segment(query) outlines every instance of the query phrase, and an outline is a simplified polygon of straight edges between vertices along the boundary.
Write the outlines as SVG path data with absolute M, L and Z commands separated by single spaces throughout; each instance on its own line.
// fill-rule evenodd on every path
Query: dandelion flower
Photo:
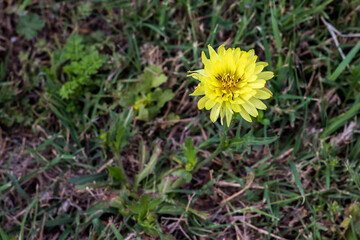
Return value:
M 191 96 L 204 95 L 198 102 L 198 108 L 201 109 L 211 110 L 210 117 L 211 121 L 215 122 L 220 114 L 221 124 L 225 115 L 228 127 L 230 125 L 233 113 L 238 112 L 246 121 L 251 122 L 252 120 L 250 116 L 257 117 L 258 113 L 257 109 L 266 110 L 266 105 L 261 100 L 270 98 L 273 94 L 265 86 L 266 80 L 270 79 L 275 75 L 270 71 L 262 71 L 268 64 L 265 62 L 256 62 L 257 58 L 253 50 L 247 51 L 241 51 L 240 48 L 230 48 L 226 50 L 224 46 L 220 46 L 217 52 L 209 45 L 208 47 L 210 55 L 209 59 L 206 57 L 204 52 L 202 52 L 202 61 L 204 65 L 204 69 L 192 71 L 188 74 L 200 82 Z

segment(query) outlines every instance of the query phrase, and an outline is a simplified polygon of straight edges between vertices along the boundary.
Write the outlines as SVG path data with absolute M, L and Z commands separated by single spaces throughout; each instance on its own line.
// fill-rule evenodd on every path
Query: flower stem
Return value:
M 198 165 L 194 168 L 194 172 L 198 171 L 201 168 L 210 162 L 221 152 L 225 149 L 225 142 L 228 129 L 225 122 L 225 124 L 223 125 L 223 129 L 221 139 L 219 144 L 216 150 L 207 158 L 203 161 L 198 163 Z

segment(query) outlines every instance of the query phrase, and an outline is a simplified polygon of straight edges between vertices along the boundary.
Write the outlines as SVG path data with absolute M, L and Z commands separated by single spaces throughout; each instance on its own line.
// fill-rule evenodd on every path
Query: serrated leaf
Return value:
M 84 19 L 90 16 L 92 12 L 92 7 L 90 2 L 82 2 L 77 8 L 77 12 L 79 16 L 79 19 Z
M 24 36 L 26 40 L 30 40 L 37 36 L 37 31 L 42 29 L 45 25 L 44 21 L 40 18 L 40 16 L 34 13 L 30 13 L 30 14 L 23 16 L 19 17 L 19 18 L 16 30 L 18 34 Z
M 85 46 L 82 44 L 83 38 L 79 35 L 74 34 L 76 35 L 71 35 L 66 41 L 63 52 L 65 60 L 77 60 L 82 58 L 85 54 L 84 50 Z

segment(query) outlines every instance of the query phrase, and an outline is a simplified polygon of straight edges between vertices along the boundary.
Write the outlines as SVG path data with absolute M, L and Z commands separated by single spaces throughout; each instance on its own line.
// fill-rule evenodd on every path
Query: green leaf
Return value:
M 161 152 L 160 144 L 156 144 L 155 148 L 148 164 L 147 165 L 140 173 L 136 175 L 135 180 L 135 188 L 137 188 L 139 183 L 145 178 L 153 172 L 154 170 L 160 154 Z
M 40 16 L 34 13 L 30 13 L 30 14 L 23 16 L 19 17 L 18 24 L 16 29 L 17 33 L 25 37 L 26 40 L 30 40 L 37 36 L 37 31 L 42 29 L 45 25 L 44 21 L 40 18 Z
M 182 148 L 184 149 L 183 150 L 187 159 L 187 162 L 185 166 L 187 171 L 192 171 L 194 166 L 196 165 L 197 161 L 196 155 L 197 151 L 194 146 L 193 143 L 192 138 L 190 137 L 188 138 L 187 138 L 184 145 L 186 146 Z
M 259 137 L 255 137 L 248 135 L 250 136 L 245 136 L 241 138 L 237 137 L 233 138 L 229 143 L 229 146 L 238 146 L 243 144 L 258 145 L 262 145 L 269 144 L 277 140 L 278 138 L 277 136 L 269 137 L 265 137 L 261 138 Z
M 162 75 L 162 71 L 161 66 L 156 65 L 152 65 L 145 69 L 145 73 L 148 73 L 151 78 L 151 86 L 154 88 L 159 86 L 167 81 L 167 77 L 163 74 Z
M 139 109 L 137 117 L 139 120 L 148 121 L 149 121 L 149 112 L 142 103 L 141 105 L 140 103 L 139 108 Z
M 109 172 L 110 177 L 114 180 L 116 181 L 125 182 L 126 179 L 124 174 L 121 168 L 117 167 L 109 166 L 107 168 Z
M 159 86 L 163 83 L 167 81 L 167 78 L 162 72 L 161 66 L 153 65 L 149 66 L 144 69 L 144 73 L 140 75 L 141 84 L 139 90 L 144 94 L 146 94 L 151 91 L 151 88 L 155 88 Z
M 95 181 L 105 180 L 107 178 L 107 174 L 105 173 L 99 173 L 97 174 L 83 175 L 74 177 L 67 180 L 68 183 L 76 184 L 80 184 L 91 183 Z
M 164 106 L 166 102 L 170 101 L 174 96 L 174 94 L 171 89 L 168 89 L 164 91 L 158 96 L 158 101 L 157 105 L 159 109 L 163 107 Z
M 77 12 L 79 16 L 79 19 L 84 19 L 90 16 L 92 12 L 92 10 L 93 10 L 90 2 L 81 2 L 77 8 Z
M 78 35 L 74 34 L 76 35 L 71 35 L 66 41 L 63 51 L 63 55 L 66 60 L 77 60 L 83 58 L 85 55 L 85 47 L 83 43 L 83 38 L 79 35 Z
M 115 140 L 113 144 L 114 144 L 115 150 L 119 151 L 122 150 L 123 147 L 125 147 L 124 142 L 125 141 L 126 143 L 126 139 L 124 139 L 125 132 L 126 128 L 125 127 L 127 126 L 120 126 L 116 131 L 116 133 Z
M 189 171 L 193 170 L 192 169 L 190 170 L 186 170 L 180 169 L 175 171 L 171 174 L 171 175 L 179 177 L 181 177 L 186 181 L 184 182 L 189 183 L 192 179 L 192 175 Z

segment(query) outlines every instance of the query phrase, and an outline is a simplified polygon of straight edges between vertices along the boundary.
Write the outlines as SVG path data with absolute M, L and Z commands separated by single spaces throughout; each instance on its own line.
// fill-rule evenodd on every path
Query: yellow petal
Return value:
M 249 57 L 247 61 L 247 65 L 254 64 L 255 64 L 256 60 L 257 60 L 257 56 L 256 55 L 254 56 Z
M 194 92 L 191 94 L 189 95 L 191 96 L 204 95 L 205 93 L 204 87 L 199 84 L 196 88 Z
M 221 103 L 216 103 L 214 107 L 212 109 L 210 114 L 210 118 L 212 122 L 215 122 L 217 120 L 218 116 L 219 116 Z
M 269 65 L 268 64 L 267 62 L 257 62 L 256 64 L 257 66 L 261 66 L 265 67 Z
M 223 103 L 219 106 L 221 106 L 221 110 L 220 115 L 222 119 L 224 116 L 225 102 L 221 102 Z
M 241 52 L 240 48 L 236 48 L 233 53 L 233 57 L 236 62 L 240 57 L 241 53 Z
M 214 71 L 212 67 L 211 68 L 211 64 L 208 64 L 204 66 L 204 70 L 205 70 L 207 76 L 212 76 Z
M 196 79 L 201 80 L 199 79 L 203 76 L 207 76 L 207 75 L 204 69 L 200 69 L 200 70 L 191 71 L 187 72 L 190 73 L 186 76 L 190 76 Z
M 218 58 L 218 55 L 213 48 L 209 45 L 208 44 L 208 48 L 210 55 L 210 60 L 214 59 L 214 60 Z
M 248 54 L 249 53 L 243 52 L 240 57 L 236 63 L 236 68 L 238 75 L 242 76 L 244 74 L 244 70 L 247 62 Z
M 213 99 L 209 99 L 205 104 L 205 109 L 208 110 L 212 108 L 217 102 Z
M 261 72 L 264 68 L 265 67 L 268 65 L 266 62 L 257 62 L 256 65 L 254 72 L 254 74 L 257 74 Z
M 252 122 L 252 120 L 250 116 L 241 105 L 240 108 L 240 113 L 239 111 L 240 115 L 247 121 L 250 122 Z
M 247 86 L 243 87 L 242 87 L 239 92 L 240 92 L 241 95 L 249 93 L 249 92 L 253 89 Z
M 249 55 L 249 57 L 251 57 L 255 55 L 255 53 L 254 49 L 252 49 L 248 51 Z
M 264 99 L 262 100 L 270 98 L 272 96 L 272 92 L 266 88 L 262 88 L 260 89 L 256 89 L 256 94 L 253 96 L 260 99 Z
M 233 111 L 236 112 L 240 112 L 241 110 L 239 104 L 233 103 L 231 105 Z
M 232 113 L 231 107 L 229 102 L 226 102 L 226 106 L 225 110 L 227 125 L 229 127 L 231 122 L 233 111 Z
M 255 82 L 253 81 L 257 80 L 257 75 L 252 75 L 246 79 L 248 83 L 249 82 Z
M 249 65 L 247 65 L 244 70 L 245 78 L 248 79 L 253 75 L 255 68 L 255 63 Z
M 252 116 L 255 117 L 257 117 L 258 113 L 258 112 L 254 106 L 255 105 L 253 105 L 248 101 L 243 101 L 245 102 L 241 105 L 245 110 L 247 112 Z
M 236 69 L 235 63 L 234 61 L 232 52 L 230 48 L 226 51 L 224 58 L 226 71 L 229 72 L 230 70 L 230 74 L 234 74 Z
M 205 95 L 206 95 L 210 98 L 208 99 L 213 99 L 213 100 L 217 98 L 217 97 L 220 95 L 215 92 L 217 91 L 211 90 L 207 90 L 209 91 L 205 91 Z
M 206 103 L 209 99 L 207 96 L 205 96 L 201 98 L 198 102 L 198 107 L 199 109 L 203 109 L 204 108 Z
M 264 88 L 264 87 L 266 83 L 266 81 L 264 80 L 257 80 L 255 81 L 247 84 L 248 87 L 259 89 L 257 88 Z
M 217 50 L 219 57 L 220 55 L 220 57 L 225 55 L 225 49 L 224 45 L 222 45 L 218 48 L 218 52 Z
M 252 97 L 254 96 L 250 91 L 249 93 L 243 94 L 241 95 L 242 99 L 247 101 L 248 100 Z
M 242 99 L 238 98 L 236 99 L 235 99 L 233 103 L 238 105 L 243 103 L 244 101 Z
M 249 102 L 253 105 L 258 109 L 265 110 L 267 107 L 263 102 L 258 99 L 253 97 L 254 98 L 249 99 Z
M 258 74 L 258 79 L 268 80 L 272 78 L 273 78 L 274 75 L 273 72 L 269 71 L 264 71 L 266 72 L 262 72 Z
M 208 60 L 207 58 L 204 51 L 202 51 L 202 61 L 204 65 L 208 65 L 210 62 L 209 58 Z
M 248 84 L 247 81 L 240 81 L 237 83 L 237 87 L 241 89 Z

